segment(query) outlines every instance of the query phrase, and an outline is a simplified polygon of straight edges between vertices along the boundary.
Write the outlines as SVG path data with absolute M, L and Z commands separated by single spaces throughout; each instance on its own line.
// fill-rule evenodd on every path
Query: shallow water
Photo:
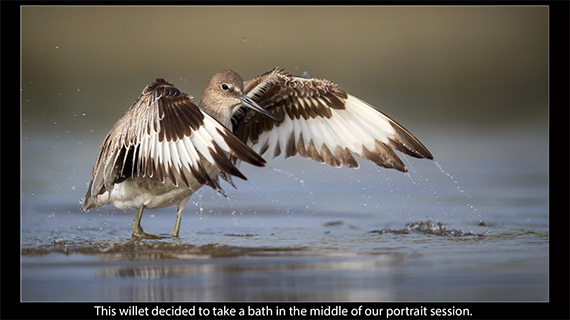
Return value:
M 175 207 L 146 211 L 141 224 L 145 231 L 165 238 L 136 241 L 131 238 L 131 224 L 136 210 L 118 210 L 110 205 L 86 212 L 79 211 L 100 137 L 86 129 L 76 129 L 76 135 L 22 133 L 22 301 L 544 301 L 548 300 L 548 251 L 549 245 L 547 136 L 540 130 L 530 131 L 521 126 L 475 136 L 466 134 L 439 136 L 428 131 L 420 136 L 437 161 L 405 158 L 408 174 L 379 168 L 360 160 L 360 169 L 333 168 L 304 159 L 271 160 L 267 168 L 241 167 L 249 181 L 237 181 L 238 191 L 226 184 L 227 200 L 206 187 L 196 193 L 188 203 L 182 222 L 180 240 L 168 236 L 174 223 Z

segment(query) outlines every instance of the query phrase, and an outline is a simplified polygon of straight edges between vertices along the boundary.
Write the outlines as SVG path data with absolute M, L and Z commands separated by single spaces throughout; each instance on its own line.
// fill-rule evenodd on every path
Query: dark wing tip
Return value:
M 266 161 L 256 152 L 248 146 L 235 135 L 228 131 L 224 132 L 218 129 L 218 133 L 222 136 L 229 147 L 231 156 L 238 159 L 249 163 L 256 166 L 262 167 L 266 165 Z
M 425 158 L 431 160 L 435 159 L 430 152 L 421 142 L 405 129 L 400 125 L 391 119 L 393 127 L 395 131 L 393 138 L 389 138 L 390 142 L 389 145 L 393 148 L 410 156 L 417 158 Z

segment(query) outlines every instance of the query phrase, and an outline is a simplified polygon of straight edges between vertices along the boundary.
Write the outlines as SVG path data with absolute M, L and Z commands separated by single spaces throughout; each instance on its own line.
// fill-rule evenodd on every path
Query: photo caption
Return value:
M 99 305 L 93 306 L 97 317 L 158 317 L 219 318 L 223 317 L 248 318 L 316 318 L 326 317 L 353 318 L 379 318 L 383 319 L 412 318 L 472 317 L 472 313 L 469 308 L 452 306 L 448 307 L 428 307 L 424 306 L 412 307 L 378 307 L 367 305 L 349 306 L 326 304 L 318 306 L 305 306 L 289 305 L 285 306 L 273 305 L 240 305 L 239 307 L 223 305 L 207 306 L 198 306 L 194 305 L 186 307 L 181 305 L 159 306 L 145 306 L 133 305 L 121 307 Z

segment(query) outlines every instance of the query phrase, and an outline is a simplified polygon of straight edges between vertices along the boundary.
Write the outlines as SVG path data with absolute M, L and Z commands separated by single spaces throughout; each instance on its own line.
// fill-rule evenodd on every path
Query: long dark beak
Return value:
M 284 122 L 277 116 L 256 102 L 245 94 L 244 94 L 237 98 L 242 102 L 243 105 L 264 115 L 280 123 Z

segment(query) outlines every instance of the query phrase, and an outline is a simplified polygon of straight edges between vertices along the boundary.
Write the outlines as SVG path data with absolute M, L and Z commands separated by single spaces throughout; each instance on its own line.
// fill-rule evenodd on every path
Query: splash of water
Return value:
M 464 189 L 462 189 L 459 185 L 457 180 L 449 173 L 445 171 L 439 162 L 435 161 L 434 162 L 434 163 L 439 170 L 451 180 L 456 187 L 457 191 L 461 193 L 465 193 Z M 470 200 L 473 199 L 471 195 L 467 194 L 467 198 L 466 205 L 471 209 L 473 213 L 475 213 L 479 210 L 475 206 L 471 204 Z M 482 217 L 480 213 L 479 216 L 479 222 L 482 223 Z
M 271 166 L 268 167 L 274 171 L 285 175 L 289 178 L 291 178 L 299 183 L 304 187 L 306 187 L 306 184 L 304 180 L 291 173 L 284 170 L 279 169 Z
M 401 229 L 391 229 L 371 230 L 370 233 L 387 234 L 408 234 L 413 233 L 446 237 L 470 237 L 481 238 L 485 235 L 471 232 L 465 232 L 460 230 L 447 227 L 445 223 L 440 222 L 432 220 L 426 220 L 424 221 L 416 221 L 409 223 L 407 223 L 405 227 Z
M 435 166 L 451 183 L 456 191 L 460 195 L 455 199 L 455 204 L 452 208 L 451 215 L 453 215 L 464 205 L 468 208 L 472 214 L 477 215 L 478 222 L 477 226 L 483 226 L 487 225 L 483 221 L 483 217 L 476 206 L 472 202 L 472 195 L 468 194 L 460 183 L 451 173 L 447 172 L 439 162 L 433 161 Z M 415 170 L 414 169 L 412 164 L 406 159 L 406 164 L 409 170 L 407 174 L 406 174 L 411 182 L 416 186 L 427 185 L 427 188 L 432 195 L 435 207 L 441 207 L 445 201 L 445 193 L 442 197 L 440 190 L 443 185 L 436 188 L 429 178 L 424 176 Z M 443 215 L 447 215 L 444 211 Z

